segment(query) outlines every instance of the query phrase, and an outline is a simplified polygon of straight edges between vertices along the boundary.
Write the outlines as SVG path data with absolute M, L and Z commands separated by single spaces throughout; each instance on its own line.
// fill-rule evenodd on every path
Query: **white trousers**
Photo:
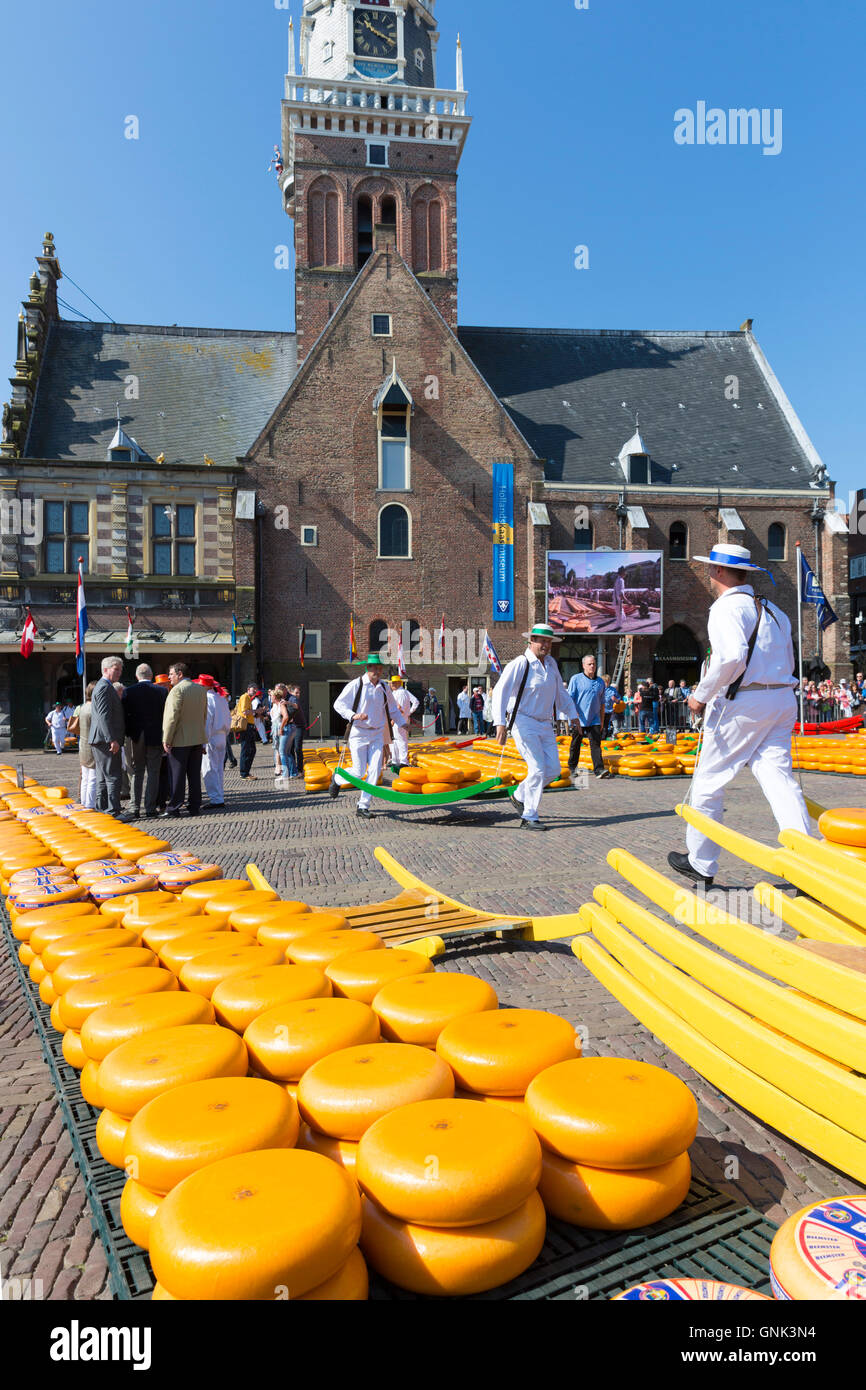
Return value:
M 714 821 L 723 822 L 724 789 L 744 767 L 749 766 L 769 804 L 779 829 L 792 829 L 811 834 L 809 817 L 801 790 L 792 770 L 791 737 L 797 714 L 796 699 L 792 691 L 742 691 L 732 702 L 716 696 L 708 707 L 705 716 L 706 729 L 688 803 Z M 721 850 L 714 842 L 690 825 L 685 836 L 691 866 L 704 875 L 715 876 Z
M 66 736 L 65 729 L 56 728 L 52 728 L 51 731 L 54 747 L 57 754 L 62 754 L 64 749 Z
M 96 803 L 96 768 L 82 765 L 80 770 L 81 774 L 80 799 L 80 804 L 87 809 L 95 809 Z
M 255 726 L 261 743 L 265 744 L 269 741 L 267 735 L 264 720 L 259 718 L 255 719 Z
M 523 819 L 535 821 L 539 819 L 538 810 L 544 787 L 560 775 L 560 763 L 558 747 L 552 725 L 518 713 L 511 733 L 517 748 L 527 765 L 527 777 L 520 783 L 516 794 L 523 803 Z
M 361 738 L 350 737 L 348 746 L 351 759 L 351 770 L 354 776 L 365 781 L 372 786 L 376 785 L 382 769 L 384 746 L 384 738 L 382 733 L 371 738 Z M 359 809 L 367 809 L 372 799 L 371 793 L 361 792 L 359 799 Z M 339 773 L 334 775 L 339 779 Z
M 224 772 L 226 737 L 222 735 L 207 742 L 202 762 L 202 772 L 204 789 L 211 804 L 224 804 Z
M 408 762 L 409 738 L 409 732 L 408 728 L 404 729 L 397 728 L 395 724 L 393 735 L 393 746 L 392 753 L 394 757 L 394 761 L 405 766 Z

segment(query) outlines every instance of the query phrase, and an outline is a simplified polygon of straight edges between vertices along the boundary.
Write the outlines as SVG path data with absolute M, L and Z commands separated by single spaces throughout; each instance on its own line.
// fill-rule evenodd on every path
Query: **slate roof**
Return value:
M 546 459 L 545 475 L 548 482 L 623 484 L 623 469 L 611 466 L 635 428 L 635 416 L 653 463 L 651 482 L 668 482 L 681 487 L 717 487 L 723 490 L 801 488 L 810 485 L 816 455 L 804 435 L 799 441 L 793 428 L 802 429 L 789 406 L 789 416 L 772 389 L 752 336 L 745 332 L 660 332 L 544 330 L 468 327 L 459 329 L 458 338 L 539 457 Z M 732 375 L 739 379 L 739 400 L 725 399 L 725 380 Z
M 247 451 L 287 389 L 297 369 L 296 339 L 293 333 L 83 323 L 61 320 L 53 322 L 45 351 L 26 449 L 29 458 L 104 460 L 117 426 L 116 403 L 120 406 L 120 424 L 137 442 L 149 461 L 164 453 L 166 466 L 203 463 L 205 451 L 218 465 L 232 464 Z M 138 377 L 139 400 L 125 400 L 125 377 Z

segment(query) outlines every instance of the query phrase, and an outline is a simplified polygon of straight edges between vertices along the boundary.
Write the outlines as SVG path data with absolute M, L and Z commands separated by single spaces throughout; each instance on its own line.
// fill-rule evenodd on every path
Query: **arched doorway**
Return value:
M 653 680 L 663 689 L 672 678 L 677 685 L 683 678 L 690 687 L 698 681 L 704 656 L 699 643 L 689 628 L 681 624 L 673 624 L 661 636 L 656 644 L 653 660 Z

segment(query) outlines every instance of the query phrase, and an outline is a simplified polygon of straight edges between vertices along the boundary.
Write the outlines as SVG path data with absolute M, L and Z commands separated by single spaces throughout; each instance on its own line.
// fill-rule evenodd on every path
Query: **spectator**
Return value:
M 469 726 L 471 699 L 467 682 L 458 693 L 457 700 L 458 715 L 457 728 L 458 733 L 469 733 Z
M 493 708 L 492 689 L 488 688 L 485 695 L 484 702 L 483 719 L 486 733 L 488 737 L 492 735 L 493 731 Z
M 145 662 L 136 668 L 136 684 L 125 691 L 124 702 L 127 737 L 129 741 L 132 778 L 132 819 L 138 819 L 141 814 L 143 789 L 145 817 L 152 817 L 156 814 L 159 801 L 159 781 L 164 753 L 162 735 L 163 718 L 168 691 L 166 686 L 154 684 L 152 668 Z
M 290 747 L 290 763 L 294 764 L 294 777 L 303 777 L 304 767 L 304 757 L 303 750 L 306 731 L 306 716 L 301 704 L 301 689 L 296 685 L 289 688 L 289 708 L 293 726 Z
M 253 708 L 253 700 L 258 697 L 257 687 L 250 685 L 245 693 L 238 698 L 232 718 L 232 731 L 237 734 L 240 744 L 240 776 L 242 780 L 257 780 L 252 771 L 256 748 L 256 739 L 255 718 Z
M 434 737 L 440 736 L 444 733 L 443 724 L 443 712 L 438 700 L 436 689 L 434 687 L 430 687 L 425 697 L 424 708 L 426 713 L 433 718 L 433 729 Z
M 256 689 L 255 694 L 252 698 L 252 708 L 256 732 L 262 744 L 267 744 L 269 740 L 265 720 L 267 707 L 261 690 Z
M 128 812 L 121 815 L 121 748 L 125 735 L 125 719 L 123 703 L 113 683 L 121 677 L 123 663 L 121 657 L 108 656 L 101 662 L 102 678 L 95 684 L 91 701 L 90 743 L 96 769 L 95 784 L 95 805 L 97 810 L 106 811 L 124 821 L 130 819 Z
M 54 748 L 57 755 L 62 755 L 64 750 L 67 730 L 67 717 L 59 700 L 51 712 L 45 717 L 45 722 L 49 729 Z
M 484 717 L 485 699 L 483 687 L 477 685 L 473 690 L 469 704 L 473 725 L 473 730 L 476 735 L 484 735 Z
M 201 802 L 201 768 L 203 751 L 206 738 L 207 700 L 205 690 L 190 679 L 188 665 L 177 663 L 168 670 L 171 687 L 165 706 L 163 722 L 163 744 L 169 760 L 171 796 L 163 817 L 179 818 L 186 790 L 188 812 L 191 817 L 200 814 Z
M 605 684 L 605 718 L 603 734 L 609 727 L 614 736 L 620 733 L 625 706 L 616 688 L 610 684 L 610 677 L 605 674 L 602 678 Z
M 204 786 L 211 808 L 217 810 L 224 808 L 224 788 L 225 742 L 231 722 L 227 693 L 211 675 L 201 675 L 196 683 L 204 688 L 207 701 L 205 732 L 206 746 L 202 764 Z
M 611 775 L 604 765 L 600 744 L 605 716 L 606 687 L 604 681 L 596 675 L 596 656 L 587 654 L 582 660 L 582 672 L 572 677 L 568 687 L 568 692 L 577 710 L 579 724 L 572 737 L 568 759 L 569 772 L 572 782 L 576 785 L 581 746 L 584 736 L 589 738 L 593 769 L 597 779 L 607 778 Z
M 639 732 L 644 733 L 648 732 L 648 727 L 651 717 L 651 709 L 647 695 L 645 683 L 639 682 L 634 700 L 635 710 L 637 716 Z
M 282 716 L 281 711 L 282 699 L 277 693 L 278 686 L 268 691 L 270 712 L 271 738 L 273 750 L 275 779 L 281 779 L 283 775 L 280 753 L 280 731 L 282 723 Z
M 646 685 L 645 692 L 645 698 L 650 707 L 651 729 L 652 734 L 658 734 L 660 730 L 660 715 L 661 693 L 657 684 L 652 678 Z
M 291 738 L 292 723 L 290 717 L 288 687 L 279 683 L 273 690 L 274 700 L 271 707 L 272 726 L 277 728 L 277 745 L 280 759 L 281 773 L 280 780 L 287 781 L 294 775 L 290 761 L 289 751 Z
M 95 781 L 96 773 L 95 764 L 89 741 L 89 736 L 92 710 L 91 699 L 96 682 L 89 682 L 85 690 L 85 701 L 73 711 L 72 719 L 67 727 L 67 731 L 77 736 L 80 768 L 79 803 L 89 810 L 95 809 Z

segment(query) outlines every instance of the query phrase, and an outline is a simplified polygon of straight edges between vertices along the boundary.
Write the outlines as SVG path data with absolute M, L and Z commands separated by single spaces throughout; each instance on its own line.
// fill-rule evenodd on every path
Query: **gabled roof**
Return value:
M 819 458 L 750 332 L 654 332 L 545 330 L 471 327 L 458 330 L 460 340 L 545 465 L 547 482 L 622 485 L 621 455 L 624 438 L 638 415 L 652 461 L 652 482 L 724 489 L 801 489 L 812 485 Z
M 205 452 L 219 465 L 233 464 L 245 452 L 285 392 L 296 371 L 295 334 L 132 325 L 95 324 L 58 320 L 53 323 L 46 347 L 26 448 L 27 458 L 106 460 L 117 427 L 139 440 L 146 459 L 165 455 L 165 465 L 202 464 Z M 137 390 L 139 399 L 127 398 Z

